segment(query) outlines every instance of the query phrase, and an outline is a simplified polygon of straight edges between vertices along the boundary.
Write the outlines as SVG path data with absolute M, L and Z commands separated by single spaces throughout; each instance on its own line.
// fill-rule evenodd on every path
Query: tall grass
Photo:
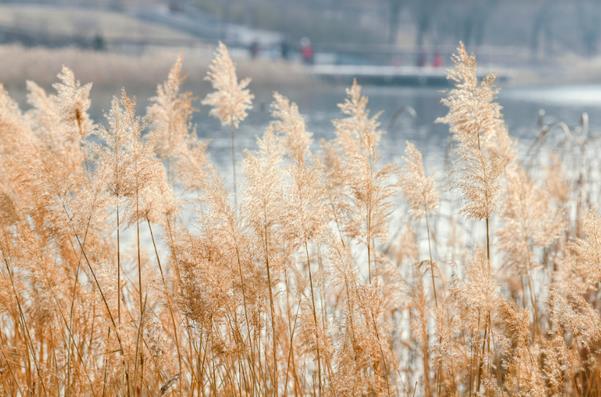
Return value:
M 449 170 L 426 170 L 419 150 L 409 142 L 398 164 L 383 164 L 378 154 L 381 127 L 358 83 L 348 89 L 330 141 L 315 143 L 296 104 L 274 93 L 271 122 L 257 142 L 258 148 L 232 160 L 233 184 L 223 179 L 192 126 L 193 94 L 181 91 L 183 62 L 178 60 L 141 118 L 134 102 L 124 91 L 114 98 L 103 123 L 88 116 L 90 85 L 81 85 L 67 67 L 60 73 L 52 94 L 29 82 L 28 109 L 23 111 L 0 89 L 0 249 L 3 265 L 0 274 L 0 395 L 187 395 L 444 396 L 451 395 L 592 396 L 601 394 L 601 298 L 601 216 L 596 207 L 599 196 L 596 148 L 587 124 L 557 133 L 545 125 L 527 158 L 519 157 L 519 146 L 505 128 L 493 75 L 478 81 L 476 59 L 460 45 L 448 76 L 456 83 L 443 100 L 449 113 L 439 121 L 448 124 L 452 137 Z M 245 80 L 239 80 L 226 48 L 220 45 L 208 77 L 216 89 L 203 100 L 232 136 L 251 110 L 253 97 Z M 239 163 L 244 177 L 234 174 Z

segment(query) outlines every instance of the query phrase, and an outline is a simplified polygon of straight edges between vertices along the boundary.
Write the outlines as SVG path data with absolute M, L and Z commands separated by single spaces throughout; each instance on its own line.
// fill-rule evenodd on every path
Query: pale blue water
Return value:
M 445 90 L 421 88 L 384 87 L 366 87 L 363 92 L 369 97 L 372 113 L 383 111 L 380 118 L 383 132 L 381 151 L 382 158 L 387 161 L 400 157 L 404 149 L 404 142 L 409 139 L 418 145 L 426 158 L 443 156 L 448 140 L 448 127 L 435 123 L 436 118 L 446 114 L 446 109 L 440 102 Z M 568 87 L 502 87 L 499 98 L 510 134 L 524 141 L 532 140 L 538 132 L 538 115 L 540 110 L 545 110 L 545 119 L 549 122 L 561 120 L 572 126 L 578 125 L 581 113 L 587 111 L 592 129 L 601 128 L 601 86 L 572 86 Z M 341 116 L 337 106 L 344 98 L 344 86 L 317 86 L 313 89 L 309 87 L 300 92 L 282 92 L 298 104 L 301 111 L 305 116 L 308 128 L 314 135 L 316 141 L 322 138 L 330 139 L 335 136 L 331 120 Z M 195 119 L 200 136 L 210 140 L 209 150 L 214 161 L 222 166 L 227 167 L 229 163 L 229 137 L 216 121 L 208 117 L 208 109 L 202 107 Z M 262 133 L 269 121 L 268 105 L 271 95 L 258 93 L 255 108 L 237 133 L 239 150 L 255 147 L 256 136 Z

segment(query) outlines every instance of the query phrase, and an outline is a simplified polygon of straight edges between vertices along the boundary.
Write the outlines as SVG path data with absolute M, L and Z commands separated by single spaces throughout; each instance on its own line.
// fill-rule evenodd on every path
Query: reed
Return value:
M 601 267 L 601 216 L 596 206 L 599 197 L 598 144 L 585 116 L 580 127 L 555 130 L 541 122 L 541 133 L 524 158 L 519 155 L 521 144 L 509 135 L 496 94 L 494 75 L 478 80 L 476 58 L 459 45 L 449 77 L 455 84 L 442 100 L 449 113 L 438 120 L 450 126 L 451 165 L 429 164 L 416 146 L 408 142 L 398 162 L 384 163 L 379 156 L 380 123 L 356 81 L 342 101 L 331 139 L 316 143 L 297 104 L 277 93 L 273 95 L 272 118 L 254 149 L 238 155 L 234 138 L 251 110 L 253 97 L 247 80 L 239 78 L 226 47 L 220 44 L 207 76 L 214 90 L 202 101 L 232 137 L 232 184 L 211 162 L 207 143 L 200 140 L 191 122 L 195 97 L 183 90 L 182 58 L 177 60 L 141 117 L 134 100 L 123 91 L 114 98 L 104 120 L 92 120 L 88 115 L 91 84 L 82 84 L 64 67 L 50 93 L 29 82 L 28 107 L 24 111 L 0 88 L 0 322 L 0 395 L 160 395 L 469 396 L 601 395 Z

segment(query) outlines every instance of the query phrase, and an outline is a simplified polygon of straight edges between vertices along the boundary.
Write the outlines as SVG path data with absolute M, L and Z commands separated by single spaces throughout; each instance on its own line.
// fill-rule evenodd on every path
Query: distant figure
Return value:
M 249 47 L 249 54 L 252 59 L 256 59 L 258 57 L 259 53 L 259 44 L 257 40 L 256 39 L 252 41 Z
M 302 59 L 304 64 L 311 65 L 314 63 L 314 50 L 310 41 L 308 38 L 302 38 L 300 44 L 300 48 Z
M 289 56 L 289 52 L 290 50 L 288 41 L 284 38 L 280 43 L 280 54 L 282 59 L 284 60 L 288 60 Z
M 101 33 L 96 33 L 93 39 L 93 47 L 95 51 L 104 51 L 106 47 L 106 44 L 104 38 Z
M 426 53 L 421 49 L 420 49 L 417 55 L 416 65 L 419 67 L 423 67 L 426 66 L 427 59 L 426 58 Z
M 182 11 L 179 5 L 178 4 L 177 0 L 169 0 L 168 5 L 168 11 L 171 13 L 177 13 L 181 11 Z
M 434 56 L 432 64 L 433 67 L 438 68 L 443 66 L 443 59 L 439 51 L 437 49 L 434 54 Z

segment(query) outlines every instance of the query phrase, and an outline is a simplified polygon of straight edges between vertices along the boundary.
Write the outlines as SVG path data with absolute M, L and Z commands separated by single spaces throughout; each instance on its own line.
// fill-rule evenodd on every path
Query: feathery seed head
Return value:
M 212 107 L 210 114 L 220 120 L 222 125 L 237 128 L 242 121 L 246 118 L 248 110 L 252 108 L 252 101 L 254 97 L 247 88 L 251 79 L 244 79 L 239 82 L 236 73 L 236 69 L 234 64 L 225 45 L 220 42 L 217 48 L 216 54 L 210 64 L 206 79 L 211 82 L 215 91 L 207 95 L 201 103 Z
M 419 217 L 436 208 L 438 204 L 438 194 L 436 190 L 433 178 L 426 176 L 421 152 L 411 142 L 406 142 L 405 153 L 403 157 L 404 165 L 400 172 L 399 181 L 400 186 L 408 202 L 414 216 Z

